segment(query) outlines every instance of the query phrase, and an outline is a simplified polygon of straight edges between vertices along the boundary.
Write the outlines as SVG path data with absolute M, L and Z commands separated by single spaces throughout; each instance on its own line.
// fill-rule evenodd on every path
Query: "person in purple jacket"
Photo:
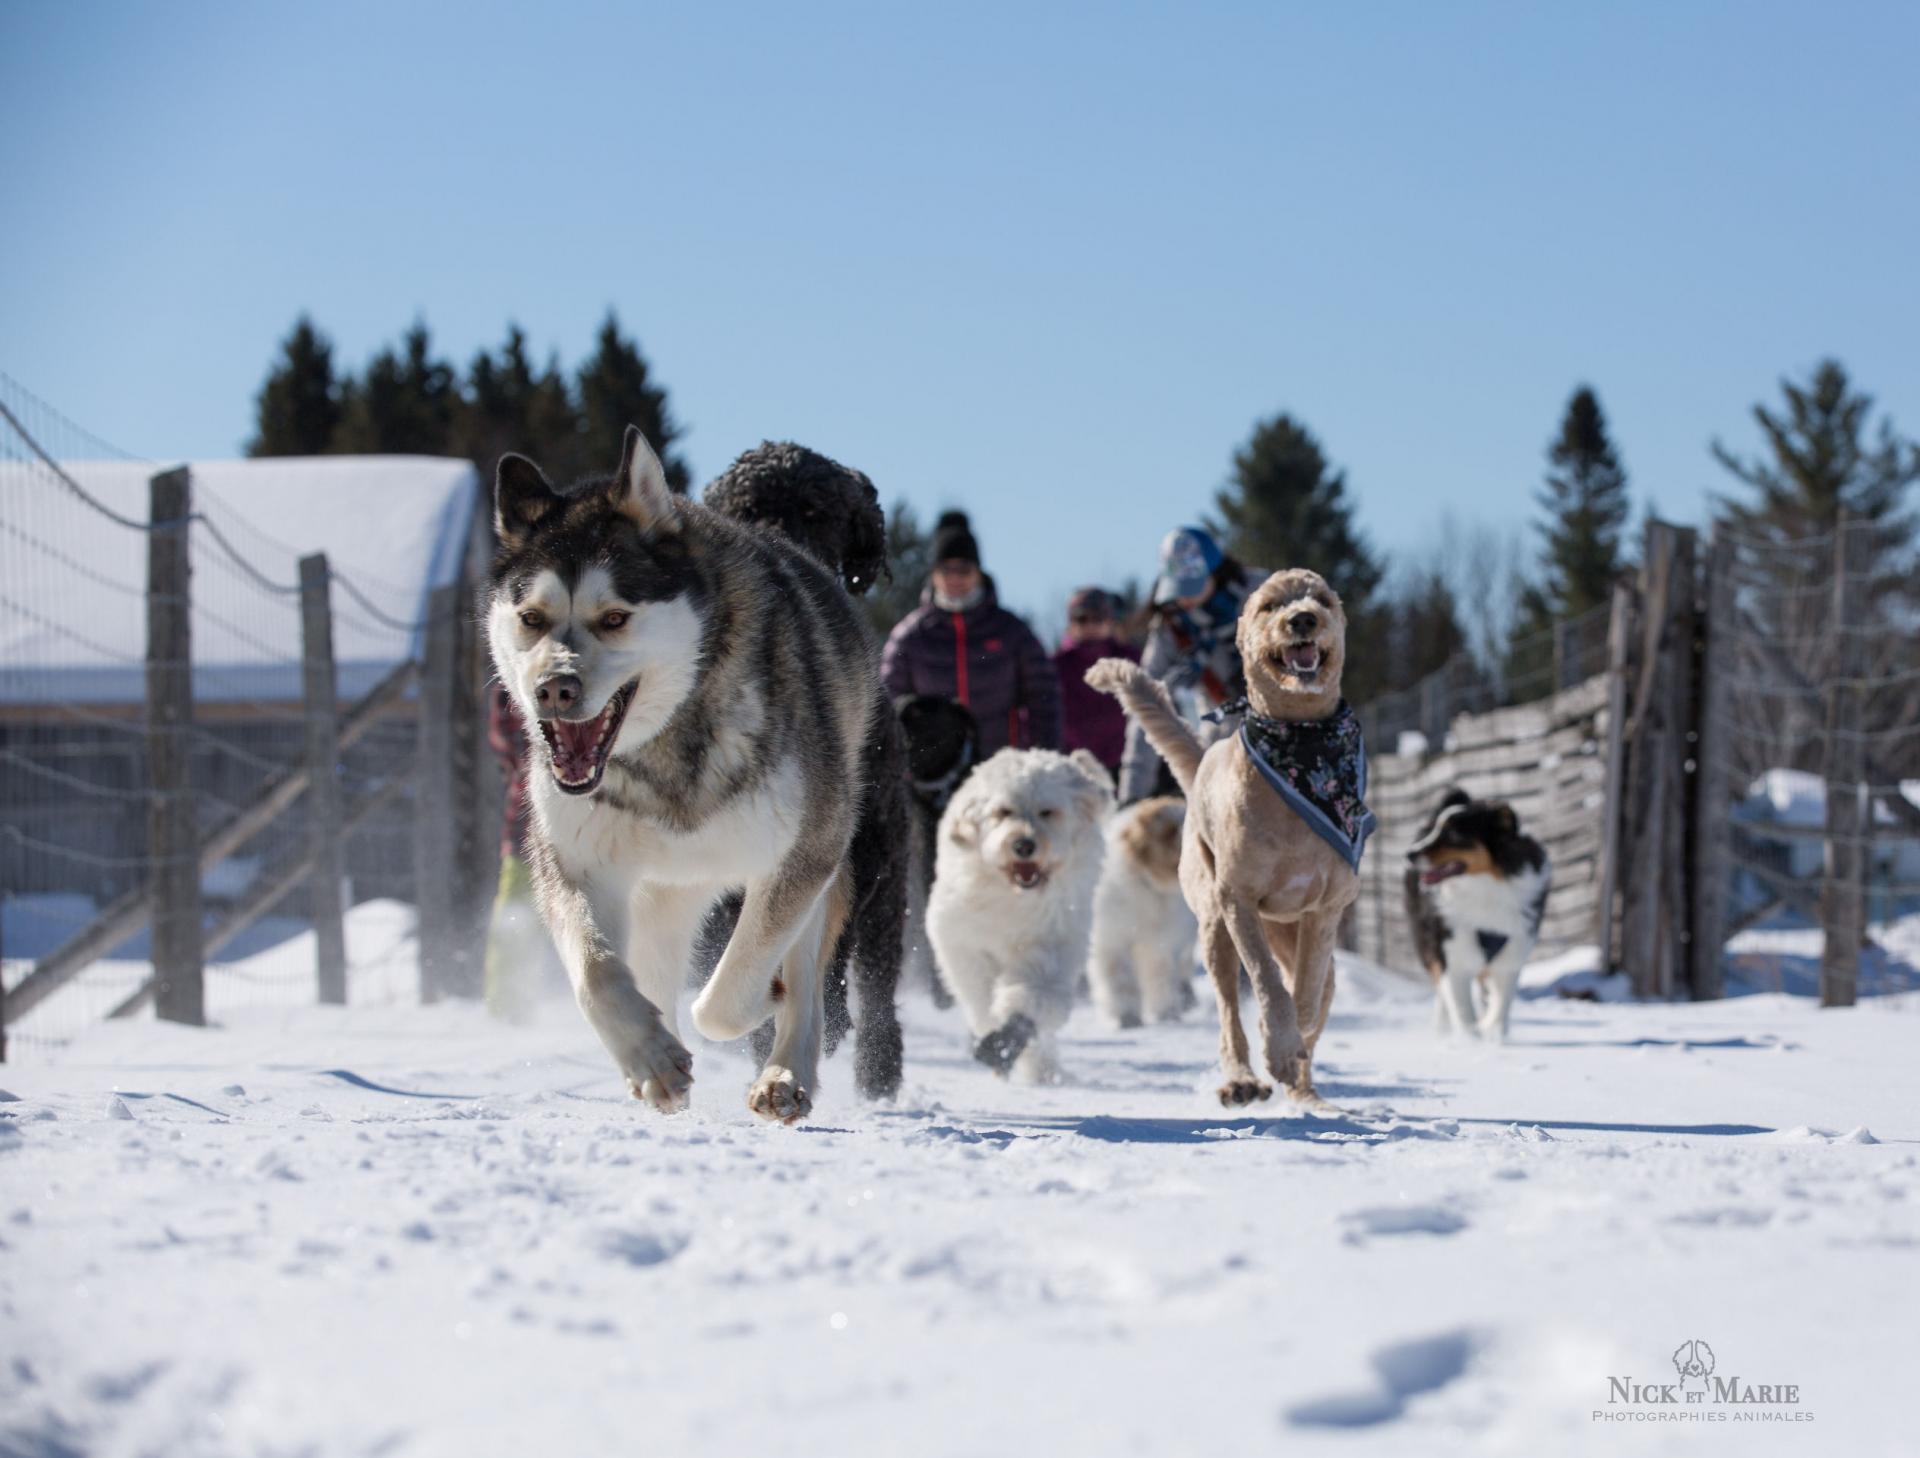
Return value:
M 944 512 L 936 525 L 933 542 L 934 565 L 920 605 L 894 628 L 883 649 L 882 676 L 890 696 L 927 695 L 956 700 L 970 710 L 977 724 L 979 759 L 1004 748 L 1059 748 L 1060 736 L 1059 685 L 1054 666 L 1039 641 L 1020 618 L 998 605 L 993 582 L 981 569 L 979 550 L 964 512 Z
M 1119 637 L 1116 597 L 1097 587 L 1082 587 L 1069 598 L 1067 626 L 1060 646 L 1052 657 L 1060 682 L 1063 751 L 1087 748 L 1117 779 L 1125 747 L 1127 720 L 1119 699 L 1086 686 L 1085 673 L 1098 661 L 1113 656 L 1139 662 L 1140 651 Z

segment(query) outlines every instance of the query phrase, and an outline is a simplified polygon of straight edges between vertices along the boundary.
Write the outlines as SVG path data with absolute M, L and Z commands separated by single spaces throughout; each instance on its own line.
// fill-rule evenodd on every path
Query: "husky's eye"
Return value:
M 1058 811 L 1050 807 L 1042 809 L 1039 813 L 1039 818 L 1045 821 L 1050 821 L 1056 818 Z
M 542 613 L 536 610 L 531 609 L 520 612 L 519 621 L 528 629 L 538 631 L 546 626 L 546 621 Z
M 600 629 L 608 631 L 618 630 L 627 624 L 631 616 L 630 612 L 619 610 L 604 613 L 599 620 L 598 625 Z

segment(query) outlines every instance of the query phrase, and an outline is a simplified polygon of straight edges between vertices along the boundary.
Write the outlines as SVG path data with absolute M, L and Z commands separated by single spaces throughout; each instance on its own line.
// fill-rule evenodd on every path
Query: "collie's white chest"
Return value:
M 1511 936 L 1531 936 L 1537 925 L 1537 907 L 1543 899 L 1551 869 L 1545 865 L 1504 880 L 1494 875 L 1459 875 L 1439 884 L 1432 893 L 1441 914 L 1454 931 L 1487 930 Z

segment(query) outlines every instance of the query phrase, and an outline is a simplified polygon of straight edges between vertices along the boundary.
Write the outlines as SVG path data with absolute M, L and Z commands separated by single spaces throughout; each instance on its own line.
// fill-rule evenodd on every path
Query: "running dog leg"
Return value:
M 531 856 L 539 908 L 567 971 L 578 1002 L 589 1023 L 629 1082 L 632 1092 L 665 1112 L 683 1105 L 692 1081 L 690 1054 L 662 1016 L 659 1006 L 640 991 L 630 970 L 611 949 L 625 929 L 626 907 L 617 901 L 598 906 L 586 889 L 568 879 L 549 853 Z
M 1446 970 L 1438 985 L 1438 996 L 1453 1033 L 1473 1037 L 1478 1030 L 1472 1005 L 1471 991 L 1474 969 L 1466 965 L 1466 959 L 1450 950 Z
M 1486 1003 L 1479 1025 L 1480 1034 L 1485 1039 L 1501 1042 L 1506 1040 L 1516 985 L 1524 962 L 1525 945 L 1514 939 L 1491 963 L 1484 974 L 1486 981 Z
M 830 950 L 838 942 L 846 920 L 848 905 L 847 877 L 842 872 L 808 910 L 781 966 L 780 992 L 775 1001 L 774 1040 L 766 1064 L 748 1092 L 748 1107 L 761 1117 L 793 1124 L 810 1113 L 817 1080 L 824 1016 L 824 973 Z
M 1221 1103 L 1230 1107 L 1270 1097 L 1273 1089 L 1256 1078 L 1250 1062 L 1249 1045 L 1239 1012 L 1241 964 L 1230 933 L 1216 910 L 1202 920 L 1200 941 L 1203 957 L 1214 986 L 1220 1018 L 1220 1056 L 1225 1078 L 1218 1092 Z
M 628 919 L 627 961 L 635 986 L 657 1009 L 666 1029 L 677 1035 L 678 995 L 686 981 L 695 946 L 718 888 L 700 888 L 643 883 L 633 894 Z M 670 1111 L 686 1107 L 686 1090 L 674 1091 L 648 1079 L 635 1092 L 657 1108 Z
M 1304 1076 L 1299 1066 L 1305 1063 L 1306 1051 L 1295 1001 L 1268 939 L 1267 927 L 1254 905 L 1223 886 L 1219 893 L 1221 919 L 1252 979 L 1256 1001 L 1261 1013 L 1266 1064 L 1271 1076 L 1295 1090 Z
M 904 945 L 903 928 L 908 887 L 905 868 L 896 860 L 876 883 L 866 888 L 850 925 L 856 1022 L 855 1071 L 859 1091 L 869 1099 L 892 1099 L 898 1092 L 902 1077 L 903 1043 L 896 1002 Z

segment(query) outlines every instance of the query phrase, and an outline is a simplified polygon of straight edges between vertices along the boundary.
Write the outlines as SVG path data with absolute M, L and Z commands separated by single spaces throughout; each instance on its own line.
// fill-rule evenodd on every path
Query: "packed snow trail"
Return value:
M 813 1124 L 763 1127 L 744 1109 L 745 1056 L 700 1046 L 691 1113 L 662 1119 L 633 1102 L 571 1008 L 552 1006 L 533 1030 L 504 1029 L 473 1007 L 297 1009 L 234 1016 L 218 1031 L 122 1023 L 92 1031 L 52 1066 L 0 1067 L 0 1455 L 850 1455 L 1344 1453 L 1914 1453 L 1910 1368 L 1920 1265 L 1920 1003 L 1910 994 L 1835 1013 L 1777 995 L 1677 1006 L 1524 1000 L 1505 1048 L 1440 1042 L 1423 988 L 1344 959 L 1321 1087 L 1344 1115 L 1308 1118 L 1277 1102 L 1227 1114 L 1216 1105 L 1212 1009 L 1179 1025 L 1116 1033 L 1079 1009 L 1062 1044 L 1069 1085 L 1007 1086 L 972 1064 L 960 1020 L 907 993 L 908 1084 L 896 1107 L 858 1103 L 845 1055 L 830 1063 Z M 1709 1421 L 1609 1401 L 1610 1378 L 1673 1385 L 1676 1347 L 1708 1342 L 1724 1377 L 1796 1386 L 1794 1415 Z

